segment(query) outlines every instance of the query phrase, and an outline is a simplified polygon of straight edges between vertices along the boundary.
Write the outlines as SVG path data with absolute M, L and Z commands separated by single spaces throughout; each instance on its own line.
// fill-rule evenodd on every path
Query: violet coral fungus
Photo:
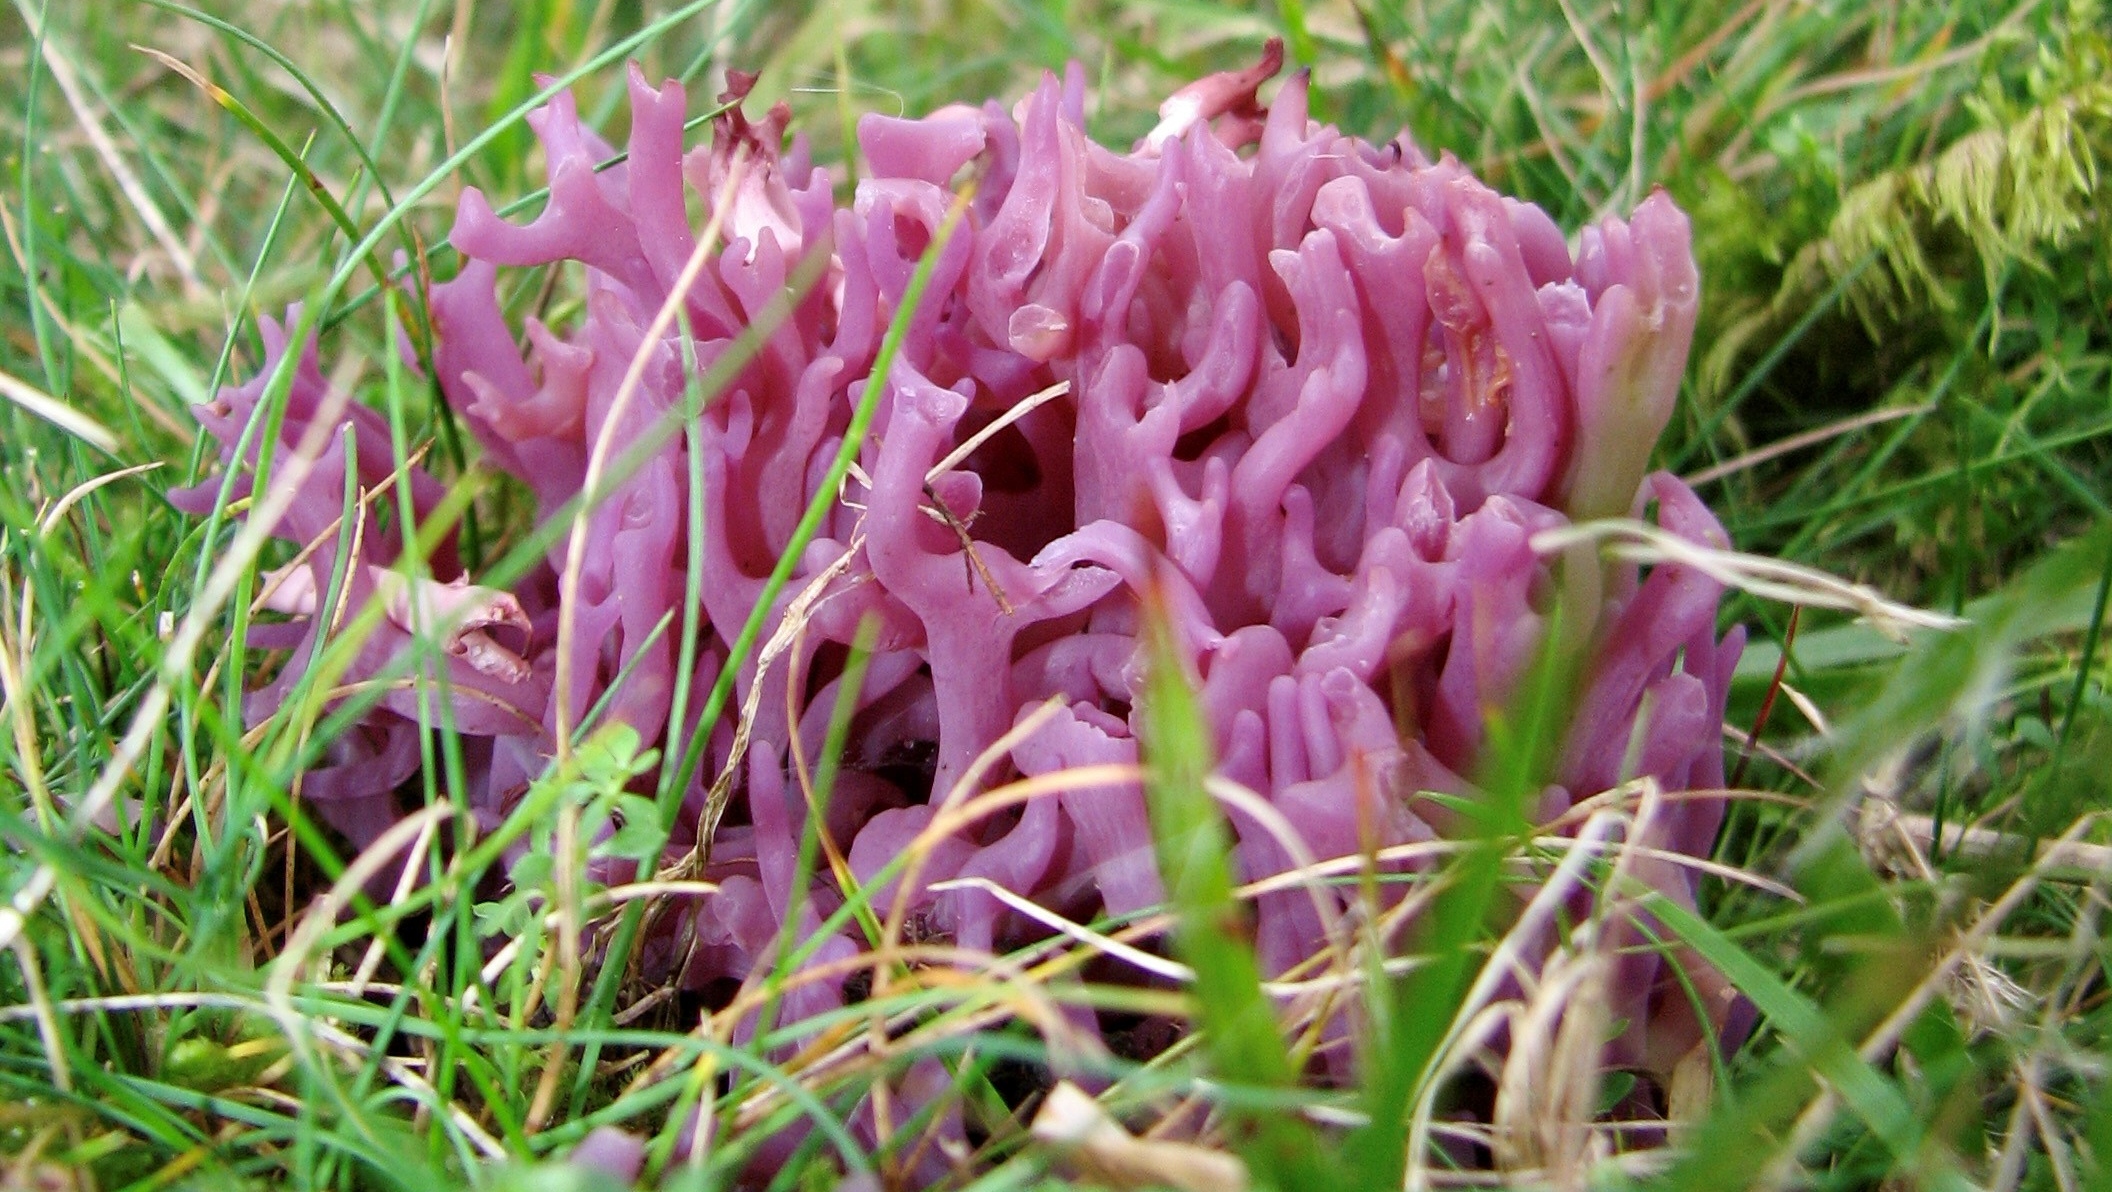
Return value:
M 1320 859 L 1433 839 L 1447 823 L 1440 794 L 1471 796 L 1489 710 L 1502 706 L 1543 637 L 1555 572 L 1530 539 L 1578 519 L 1649 511 L 1672 534 L 1723 546 L 1724 532 L 1689 489 L 1644 465 L 1673 405 L 1699 301 L 1687 220 L 1663 193 L 1581 231 L 1574 256 L 1554 220 L 1402 138 L 1377 146 L 1308 119 L 1304 74 L 1257 102 L 1281 52 L 1255 70 L 1207 78 L 1167 101 L 1159 128 L 1125 154 L 1086 137 L 1081 74 L 1048 78 L 1015 109 L 950 107 L 918 120 L 866 115 L 858 139 L 871 171 L 839 207 L 830 173 L 781 145 L 787 113 L 719 115 L 709 146 L 683 152 L 684 89 L 631 76 L 632 132 L 620 164 L 561 94 L 530 119 L 548 157 L 549 202 L 535 219 L 514 225 L 468 189 L 451 234 L 461 271 L 429 295 L 438 385 L 493 465 L 529 487 L 544 519 L 567 517 L 596 453 L 639 457 L 586 514 L 572 578 L 564 536 L 513 594 L 458 587 L 411 593 L 392 570 L 404 543 L 383 530 L 357 538 L 341 602 L 392 608 L 348 672 L 369 674 L 405 648 L 410 606 L 473 605 L 442 659 L 479 816 L 497 823 L 589 710 L 675 749 L 693 733 L 697 701 L 671 726 L 681 619 L 701 616 L 697 689 L 715 680 L 779 556 L 800 549 L 765 636 L 800 598 L 801 632 L 774 664 L 738 663 L 744 757 L 729 722 L 713 727 L 668 847 L 672 862 L 708 833 L 708 893 L 664 921 L 651 960 L 690 989 L 744 979 L 771 963 L 787 915 L 810 933 L 845 896 L 828 871 L 794 890 L 808 810 L 791 750 L 818 757 L 860 622 L 878 627 L 823 826 L 859 880 L 871 879 L 971 785 L 1136 759 L 1144 593 L 1162 603 L 1199 686 L 1223 778 L 1258 793 Z M 1536 812 L 1544 819 L 1639 775 L 1677 792 L 1721 788 L 1723 700 L 1743 633 L 1715 636 L 1720 585 L 1689 568 L 1606 570 L 1564 751 Z M 976 950 L 1013 945 L 1044 930 L 964 878 L 981 878 L 1073 919 L 1133 915 L 1162 897 L 1139 785 L 1062 786 L 927 848 L 907 894 L 922 931 Z M 384 828 L 418 757 L 415 701 L 392 690 L 303 787 L 308 804 L 358 842 Z M 1663 1074 L 1731 1012 L 1720 981 L 1678 981 L 1662 957 L 1638 948 L 1620 960 L 1610 1060 Z M 371 487 L 391 466 L 379 421 L 353 405 L 278 533 L 315 549 L 280 607 L 307 612 L 340 563 L 333 533 L 349 466 Z M 510 323 L 494 293 L 501 269 L 582 264 L 583 312 L 566 327 Z M 1261 896 L 1255 934 L 1265 968 L 1283 973 L 1320 946 L 1325 889 Z M 974 190 L 887 375 L 872 375 L 883 336 L 967 177 Z M 1707 856 L 1722 806 L 1702 798 L 1671 801 L 1650 827 L 1654 858 Z M 802 549 L 795 532 L 872 385 L 881 386 L 854 471 Z M 686 204 L 722 202 L 721 234 L 664 332 L 647 336 L 699 245 Z M 330 630 L 313 617 L 256 631 L 296 653 L 249 713 L 263 715 Z M 1235 812 L 1240 870 L 1257 880 L 1293 865 L 1291 844 Z M 293 444 L 327 400 L 311 358 L 295 374 L 281 438 Z M 201 417 L 231 452 L 262 383 L 224 393 Z M 699 375 L 722 363 L 727 376 L 687 436 L 673 432 Z M 1692 906 L 1693 871 L 1661 858 L 1638 867 L 1664 894 Z M 839 986 L 803 988 L 788 1014 L 842 1004 Z M 679 608 L 692 551 L 702 558 L 701 610 Z M 725 818 L 706 822 L 708 784 L 727 772 Z M 437 485 L 413 468 L 411 496 L 427 512 Z M 768 337 L 744 360 L 735 341 L 758 325 Z M 840 959 L 864 947 L 848 934 L 819 952 Z M 462 583 L 444 545 L 432 571 Z M 1021 725 L 990 768 L 976 760 Z

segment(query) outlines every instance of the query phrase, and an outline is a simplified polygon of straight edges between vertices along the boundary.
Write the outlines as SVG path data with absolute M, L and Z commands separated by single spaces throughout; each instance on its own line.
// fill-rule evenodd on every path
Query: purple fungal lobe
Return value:
M 1471 797 L 1487 713 L 1503 704 L 1541 641 L 1554 582 L 1531 536 L 1574 520 L 1649 511 L 1673 534 L 1719 546 L 1724 532 L 1684 484 L 1645 465 L 1675 399 L 1699 300 L 1686 217 L 1663 194 L 1580 232 L 1574 256 L 1552 219 L 1403 140 L 1377 147 L 1307 118 L 1303 75 L 1256 99 L 1281 60 L 1275 49 L 1258 68 L 1203 79 L 1167 101 L 1160 126 L 1128 153 L 1097 146 L 1083 132 L 1081 74 L 1048 78 L 1015 109 L 950 107 L 920 121 L 867 115 L 859 139 L 872 171 L 838 207 L 831 175 L 784 141 L 786 114 L 719 116 L 709 145 L 683 153 L 683 89 L 631 75 L 632 133 L 622 165 L 562 95 L 530 119 L 547 155 L 550 200 L 531 221 L 510 224 L 469 189 L 449 238 L 465 263 L 430 294 L 438 386 L 493 466 L 520 479 L 549 520 L 580 490 L 594 445 L 654 444 L 589 515 L 578 586 L 559 607 L 565 539 L 510 593 L 473 586 L 443 542 L 418 586 L 399 579 L 403 539 L 385 526 L 354 537 L 343 599 L 390 607 L 347 674 L 373 673 L 405 649 L 416 621 L 452 620 L 442 662 L 480 816 L 496 823 L 552 754 L 558 699 L 678 749 L 694 726 L 670 723 L 682 617 L 703 621 L 693 691 L 713 681 L 870 386 L 881 386 L 873 432 L 765 625 L 766 641 L 800 592 L 833 567 L 788 655 L 740 662 L 736 708 L 762 689 L 706 875 L 718 888 L 665 918 L 647 954 L 691 989 L 745 979 L 771 963 L 807 812 L 791 750 L 819 751 L 849 643 L 864 619 L 879 630 L 824 829 L 862 880 L 899 854 L 944 805 L 1012 779 L 1137 759 L 1141 598 L 1161 600 L 1201 685 L 1223 776 L 1255 791 L 1320 859 L 1442 836 L 1446 811 L 1422 792 Z M 1670 564 L 1611 569 L 1547 815 L 1639 775 L 1677 791 L 1721 788 L 1724 695 L 1743 635 L 1716 636 L 1717 583 Z M 1137 913 L 1162 897 L 1138 785 L 1060 787 L 929 849 L 908 896 L 924 927 L 971 948 L 1004 948 L 1046 931 L 979 889 L 930 887 L 980 877 L 1076 919 Z M 330 632 L 314 600 L 333 580 L 346 469 L 371 487 L 391 470 L 386 424 L 352 403 L 277 533 L 316 550 L 295 565 L 258 640 L 293 649 L 281 678 L 251 696 L 252 718 L 271 712 Z M 417 765 L 416 697 L 407 686 L 379 704 L 304 782 L 310 803 L 355 842 L 371 841 L 396 815 L 393 790 Z M 1736 1013 L 1726 999 L 1695 1011 L 1669 961 L 1640 948 L 1623 957 L 1614 1055 L 1659 1073 Z M 495 289 L 507 269 L 579 263 L 584 299 L 564 327 L 509 323 Z M 978 187 L 889 374 L 872 375 L 882 334 L 965 176 Z M 1267 966 L 1288 969 L 1322 942 L 1311 894 L 1262 896 L 1255 935 Z M 690 210 L 725 196 L 721 238 L 667 335 L 645 338 L 698 241 Z M 757 323 L 775 328 L 713 397 L 691 434 L 667 433 L 693 383 Z M 1707 855 L 1722 805 L 1680 799 L 1653 827 L 1659 855 Z M 669 858 L 689 853 L 709 782 L 732 761 L 733 733 L 720 725 L 684 801 Z M 311 345 L 295 373 L 281 440 L 292 445 L 330 405 Z M 226 463 L 264 388 L 261 378 L 198 410 Z M 1242 875 L 1262 879 L 1294 863 L 1277 835 L 1235 812 Z M 811 930 L 844 896 L 825 867 L 804 900 Z M 1647 878 L 1691 906 L 1694 871 L 1655 862 Z M 574 618 L 569 691 L 554 692 L 558 617 Z M 786 1013 L 841 1005 L 843 990 L 817 982 Z M 691 554 L 703 559 L 702 609 L 680 608 Z M 410 494 L 421 515 L 439 502 L 439 484 L 414 468 Z M 635 395 L 617 402 L 624 375 L 644 357 Z M 847 935 L 820 955 L 853 956 L 863 943 Z M 289 346 L 266 324 L 272 364 Z M 809 255 L 818 281 L 792 288 Z

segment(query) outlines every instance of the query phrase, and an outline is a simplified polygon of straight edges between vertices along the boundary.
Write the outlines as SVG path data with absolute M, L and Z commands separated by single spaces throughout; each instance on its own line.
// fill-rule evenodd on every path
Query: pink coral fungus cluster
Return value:
M 572 576 L 566 534 L 512 593 L 397 579 L 401 541 L 384 526 L 363 534 L 337 583 L 387 609 L 348 674 L 372 673 L 404 648 L 418 611 L 467 606 L 447 644 L 448 715 L 466 744 L 470 801 L 495 824 L 589 713 L 679 750 L 702 700 L 670 725 L 684 617 L 700 617 L 693 690 L 710 687 L 781 554 L 798 562 L 763 627 L 767 641 L 797 599 L 802 629 L 768 666 L 741 661 L 734 706 L 749 710 L 740 759 L 731 715 L 713 729 L 672 831 L 670 860 L 695 845 L 712 779 L 731 764 L 731 800 L 708 845 L 710 894 L 692 898 L 653 954 L 690 989 L 743 979 L 770 963 L 787 915 L 813 929 L 845 896 L 829 870 L 794 890 L 808 807 L 793 754 L 818 758 L 860 623 L 878 627 L 824 826 L 861 881 L 897 857 L 943 805 L 1013 778 L 1137 760 L 1145 599 L 1165 608 L 1213 731 L 1220 777 L 1257 793 L 1296 839 L 1234 808 L 1241 873 L 1259 880 L 1295 863 L 1430 840 L 1450 824 L 1433 792 L 1471 797 L 1486 729 L 1541 643 L 1557 582 L 1533 535 L 1591 517 L 1647 513 L 1675 535 L 1722 546 L 1723 531 L 1685 485 L 1644 465 L 1673 404 L 1699 300 L 1686 219 L 1662 193 L 1578 232 L 1574 252 L 1553 219 L 1402 138 L 1376 146 L 1309 119 L 1303 75 L 1256 101 L 1274 62 L 1200 82 L 1168 100 L 1158 129 L 1125 153 L 1087 137 L 1081 77 L 1048 78 L 1010 113 L 996 104 L 859 123 L 864 174 L 840 204 L 837 177 L 782 144 L 785 114 L 719 116 L 710 144 L 684 153 L 684 89 L 631 77 L 632 129 L 620 162 L 562 96 L 530 118 L 548 156 L 549 200 L 525 225 L 501 220 L 475 189 L 464 193 L 451 236 L 461 271 L 430 292 L 438 386 L 494 466 L 531 489 L 543 520 L 566 518 L 598 453 L 614 480 L 585 517 Z M 1534 813 L 1551 820 L 1579 800 L 1646 774 L 1671 791 L 1720 788 L 1724 695 L 1743 635 L 1716 636 L 1717 583 L 1673 564 L 1607 570 L 1558 770 Z M 929 847 L 908 896 L 922 930 L 972 949 L 1006 947 L 1047 931 L 963 878 L 981 878 L 1074 920 L 1135 914 L 1162 898 L 1141 787 L 1062 784 Z M 357 842 L 386 828 L 421 755 L 415 694 L 392 688 L 304 785 L 305 799 Z M 333 581 L 347 468 L 372 487 L 394 467 L 383 422 L 353 405 L 277 532 L 321 547 L 301 561 L 278 606 L 299 614 Z M 1701 1036 L 1688 992 L 1656 957 L 1622 959 L 1617 1058 L 1659 1070 Z M 1265 968 L 1286 971 L 1320 945 L 1322 908 L 1304 891 L 1260 897 L 1254 931 Z M 504 271 L 571 263 L 584 284 L 563 326 L 510 318 L 494 291 Z M 1673 800 L 1651 829 L 1659 855 L 1707 855 L 1721 805 Z M 794 535 L 868 395 L 873 422 L 811 542 Z M 280 433 L 290 446 L 331 403 L 313 359 L 300 365 Z M 928 247 L 944 242 L 887 375 L 872 375 L 883 338 Z M 262 393 L 262 380 L 225 394 L 201 416 L 230 451 Z M 331 629 L 313 615 L 257 631 L 295 652 L 284 685 Z M 1642 869 L 1668 895 L 1692 905 L 1694 877 L 1678 864 Z M 720 233 L 656 330 L 702 234 L 695 209 Z M 681 414 L 715 364 L 731 364 L 692 427 Z M 701 610 L 681 607 L 691 557 L 701 559 Z M 844 1000 L 825 982 L 800 994 L 803 1013 Z M 413 469 L 410 499 L 429 513 L 439 486 Z M 850 932 L 819 950 L 837 960 L 864 947 Z M 429 561 L 443 579 L 460 571 L 446 547 Z

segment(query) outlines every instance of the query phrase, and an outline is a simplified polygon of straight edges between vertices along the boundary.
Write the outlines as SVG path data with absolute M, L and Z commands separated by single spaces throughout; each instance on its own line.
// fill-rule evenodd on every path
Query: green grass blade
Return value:
M 1190 993 L 1213 1080 L 1270 1090 L 1295 1089 L 1297 1076 L 1273 1006 L 1266 995 L 1244 908 L 1234 895 L 1233 844 L 1228 823 L 1205 784 L 1213 769 L 1211 732 L 1195 695 L 1195 681 L 1179 657 L 1162 607 L 1147 609 L 1150 663 L 1144 693 L 1146 800 L 1161 874 L 1175 922 L 1174 953 L 1195 972 Z M 1295 1113 L 1243 1111 L 1227 1106 L 1227 1130 L 1260 1185 L 1287 1190 L 1338 1186 L 1342 1173 L 1314 1127 Z

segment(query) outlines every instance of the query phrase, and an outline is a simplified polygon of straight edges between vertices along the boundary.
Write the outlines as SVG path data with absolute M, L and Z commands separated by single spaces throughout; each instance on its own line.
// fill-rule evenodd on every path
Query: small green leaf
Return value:
M 554 871 L 554 862 L 549 854 L 542 852 L 531 852 L 524 855 L 510 867 L 509 878 L 517 890 L 524 890 L 542 887 L 549 882 Z
M 623 822 L 604 848 L 609 855 L 643 862 L 652 860 L 658 853 L 667 834 L 660 822 L 656 803 L 651 798 L 627 794 L 617 797 L 617 808 Z
M 1632 1072 L 1621 1069 L 1605 1073 L 1601 1081 L 1596 1113 L 1600 1115 L 1611 1113 L 1636 1086 L 1638 1077 Z

